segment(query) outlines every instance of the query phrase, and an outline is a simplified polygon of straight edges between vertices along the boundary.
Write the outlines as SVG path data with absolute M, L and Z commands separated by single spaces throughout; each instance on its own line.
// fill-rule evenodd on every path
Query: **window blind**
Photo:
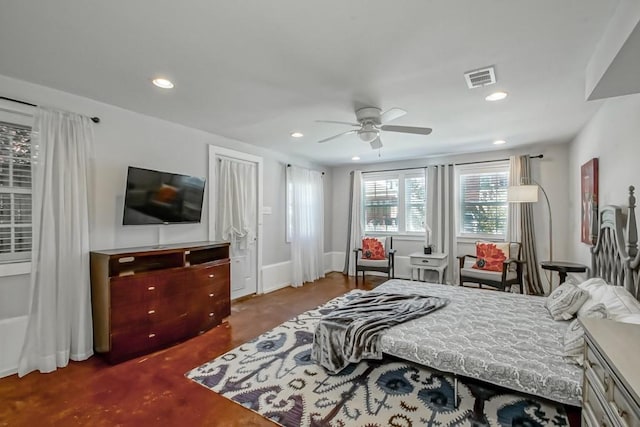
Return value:
M 508 180 L 508 171 L 477 173 L 460 174 L 460 234 L 485 235 L 506 235 L 508 212 L 507 196 Z
M 11 260 L 28 259 L 32 241 L 31 156 L 31 131 L 28 127 L 0 122 L 0 260 Z
M 385 233 L 423 233 L 425 229 L 425 214 L 426 186 L 424 169 L 404 169 L 400 170 L 367 173 L 364 177 L 362 198 L 365 227 L 365 232 L 370 233 L 380 232 Z
M 424 174 L 418 176 L 410 176 L 405 178 L 405 201 L 406 231 L 408 232 L 425 232 L 426 204 L 426 186 Z
M 363 194 L 364 192 L 363 208 L 365 219 L 365 231 L 370 232 L 374 231 L 393 232 L 398 232 L 399 183 L 399 178 L 391 178 L 385 179 L 381 178 L 375 179 L 365 179 L 363 183 Z

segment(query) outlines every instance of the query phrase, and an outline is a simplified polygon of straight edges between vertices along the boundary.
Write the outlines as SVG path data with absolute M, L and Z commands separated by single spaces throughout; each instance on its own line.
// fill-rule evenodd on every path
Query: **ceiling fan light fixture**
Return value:
M 375 130 L 368 130 L 364 129 L 358 132 L 358 136 L 359 136 L 361 141 L 367 144 L 369 143 L 378 137 L 379 131 Z

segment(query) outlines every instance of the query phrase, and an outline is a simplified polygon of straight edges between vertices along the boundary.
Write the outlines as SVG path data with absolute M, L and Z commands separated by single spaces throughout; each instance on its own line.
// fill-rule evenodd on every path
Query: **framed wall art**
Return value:
M 593 158 L 581 166 L 581 242 L 591 245 L 595 244 L 595 240 L 597 235 L 598 217 L 598 158 Z

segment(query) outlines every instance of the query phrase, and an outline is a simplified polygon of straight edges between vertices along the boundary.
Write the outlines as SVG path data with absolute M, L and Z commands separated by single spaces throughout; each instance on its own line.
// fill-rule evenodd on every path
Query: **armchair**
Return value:
M 390 279 L 395 277 L 394 268 L 394 257 L 396 250 L 392 248 L 393 242 L 393 236 L 389 236 L 385 238 L 384 249 L 384 259 L 368 259 L 363 256 L 363 248 L 361 247 L 353 250 L 354 253 L 356 286 L 358 288 L 358 272 L 362 271 L 363 283 L 365 279 L 365 271 L 373 271 L 387 273 L 388 278 Z M 363 238 L 366 239 L 367 235 Z
M 518 242 L 510 242 L 509 245 L 510 258 L 503 261 L 501 271 L 490 271 L 473 268 L 473 266 L 476 262 L 478 256 L 472 255 L 462 255 L 457 257 L 459 261 L 459 271 L 460 285 L 463 287 L 465 282 L 470 282 L 477 283 L 481 289 L 483 284 L 484 285 L 499 289 L 505 292 L 508 286 L 510 292 L 513 285 L 518 285 L 521 294 L 523 291 L 523 265 L 527 262 L 520 259 L 521 251 L 521 244 Z

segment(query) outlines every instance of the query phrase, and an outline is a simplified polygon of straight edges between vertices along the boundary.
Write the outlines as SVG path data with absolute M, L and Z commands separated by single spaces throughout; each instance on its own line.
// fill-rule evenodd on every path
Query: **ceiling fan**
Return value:
M 370 144 L 372 149 L 377 149 L 382 147 L 382 143 L 380 139 L 380 132 L 384 131 L 405 133 L 423 135 L 428 135 L 432 132 L 432 128 L 388 125 L 386 123 L 404 116 L 407 112 L 399 108 L 392 108 L 382 113 L 380 108 L 373 107 L 367 107 L 356 110 L 356 118 L 358 123 L 326 120 L 317 120 L 317 122 L 349 125 L 357 128 L 330 137 L 317 142 L 324 143 L 348 134 L 357 134 L 362 142 Z

